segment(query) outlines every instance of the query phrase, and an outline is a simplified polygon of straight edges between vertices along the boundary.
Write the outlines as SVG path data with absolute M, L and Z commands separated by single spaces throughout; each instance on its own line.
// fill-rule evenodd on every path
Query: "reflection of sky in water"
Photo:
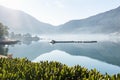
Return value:
M 82 56 L 73 56 L 66 53 L 58 50 L 56 50 L 52 51 L 53 52 L 43 54 L 33 60 L 33 62 L 38 62 L 42 60 L 45 61 L 45 60 L 52 61 L 58 61 L 62 63 L 66 64 L 70 66 L 73 66 L 78 64 L 89 69 L 94 69 L 95 68 L 102 73 L 105 73 L 106 72 L 110 74 L 115 74 L 120 72 L 120 67 L 112 65 L 113 64 L 110 64 L 103 62 L 90 58 Z
M 32 44 L 26 45 L 27 44 L 16 45 L 13 47 L 9 46 L 9 53 L 12 53 L 13 55 L 13 57 L 26 57 L 30 60 L 31 60 L 35 59 L 36 61 L 43 60 L 55 60 L 61 62 L 70 66 L 73 66 L 79 64 L 82 66 L 87 67 L 85 68 L 91 69 L 95 68 L 99 71 L 103 73 L 108 72 L 106 73 L 112 74 L 120 72 L 120 52 L 120 43 L 119 45 L 120 38 L 116 37 L 118 36 L 110 35 L 97 34 L 91 35 L 87 35 L 87 34 L 85 35 L 63 35 L 41 36 L 42 40 L 41 40 L 38 42 L 33 42 Z M 97 40 L 98 42 L 99 43 L 89 44 L 71 44 L 73 43 L 67 44 L 58 44 L 50 45 L 49 42 L 51 40 L 79 40 L 86 40 L 90 41 L 93 40 Z M 73 56 L 74 55 L 76 56 Z M 115 66 L 116 65 L 118 66 Z

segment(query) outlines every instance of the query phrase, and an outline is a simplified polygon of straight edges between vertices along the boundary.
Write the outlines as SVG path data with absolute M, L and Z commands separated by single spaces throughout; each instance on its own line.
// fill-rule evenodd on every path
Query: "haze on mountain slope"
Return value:
M 50 24 L 49 24 L 39 21 L 33 17 L 26 13 L 21 11 L 15 10 L 10 9 L 5 7 L 0 6 L 0 22 L 9 27 L 10 31 L 16 32 L 19 33 L 29 33 L 38 34 L 42 34 L 59 33 L 57 34 L 66 33 L 109 33 L 120 32 L 120 7 L 117 8 L 103 13 L 101 13 L 97 15 L 89 17 L 85 19 L 76 20 L 72 20 L 64 24 L 58 26 L 54 26 Z

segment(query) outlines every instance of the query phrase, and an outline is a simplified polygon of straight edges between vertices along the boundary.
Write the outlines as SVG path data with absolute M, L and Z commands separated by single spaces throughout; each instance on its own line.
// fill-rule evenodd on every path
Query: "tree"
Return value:
M 8 35 L 8 27 L 3 25 L 4 24 L 0 23 L 0 38 L 3 38 Z

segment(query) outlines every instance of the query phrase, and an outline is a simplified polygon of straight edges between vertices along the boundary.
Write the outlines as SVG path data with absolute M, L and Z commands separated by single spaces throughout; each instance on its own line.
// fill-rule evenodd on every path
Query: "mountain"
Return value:
M 113 33 L 120 32 L 120 7 L 111 10 L 103 13 L 101 13 L 97 15 L 92 16 L 85 19 L 76 20 L 72 20 L 64 24 L 60 25 L 56 27 L 52 25 L 38 21 L 38 20 L 26 13 L 22 11 L 10 9 L 5 7 L 0 6 L 0 22 L 9 27 L 10 31 L 12 31 L 18 33 L 25 33 L 42 34 L 59 33 L 59 34 L 64 33 Z
M 89 17 L 85 19 L 77 20 L 72 20 L 64 24 L 60 25 L 58 30 L 61 32 L 66 33 L 107 33 L 120 32 L 120 7 L 119 7 L 115 9 L 112 9 L 112 10 L 102 13 L 101 13 L 97 15 Z
M 48 33 L 49 33 L 53 31 L 55 27 L 49 24 L 41 22 L 36 19 L 28 14 L 22 11 L 10 9 L 2 6 L 0 6 L 0 22 L 9 27 L 10 31 L 12 31 L 18 33 L 32 33 L 36 34 L 34 33 L 40 34 L 38 33 L 42 34 L 45 33 L 43 34 Z

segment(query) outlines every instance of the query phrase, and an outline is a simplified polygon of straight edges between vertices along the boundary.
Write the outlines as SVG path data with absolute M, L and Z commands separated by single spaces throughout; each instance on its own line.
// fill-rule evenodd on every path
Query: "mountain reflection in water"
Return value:
M 120 72 L 120 67 L 112 65 L 113 64 L 110 64 L 103 62 L 90 58 L 83 56 L 73 56 L 65 52 L 57 50 L 55 50 L 49 53 L 46 53 L 39 56 L 33 60 L 31 61 L 35 62 L 46 61 L 46 60 L 51 61 L 56 61 L 66 64 L 70 66 L 73 66 L 78 64 L 82 66 L 83 67 L 85 67 L 89 69 L 94 69 L 95 68 L 102 73 L 105 74 L 106 72 L 110 74 L 115 74 L 119 72 Z
M 93 66 L 89 67 L 89 69 L 92 68 L 96 68 L 102 72 L 105 72 L 105 68 L 106 70 L 109 68 L 105 67 L 107 68 L 104 67 L 103 69 L 102 65 L 104 64 L 105 66 L 105 64 L 110 66 L 116 65 L 116 68 L 115 66 L 112 68 L 110 67 L 109 69 L 111 68 L 111 70 L 108 70 L 110 74 L 111 73 L 115 73 L 116 71 L 117 70 L 113 70 L 114 67 L 115 68 L 119 70 L 118 68 L 120 67 L 120 53 L 119 55 L 120 51 L 120 43 L 115 42 L 111 41 L 108 40 L 113 40 L 105 36 L 103 37 L 99 37 L 98 35 L 97 39 L 95 35 L 93 39 L 89 39 L 92 40 L 94 40 L 99 41 L 97 43 L 93 44 L 83 44 L 85 43 L 77 44 L 78 43 L 74 44 L 70 43 L 66 44 L 62 43 L 64 44 L 59 44 L 51 45 L 49 44 L 49 40 L 63 40 L 59 38 L 60 36 L 56 39 L 56 38 L 49 37 L 51 38 L 43 38 L 43 41 L 40 40 L 39 42 L 33 42 L 33 43 L 28 45 L 22 44 L 20 45 L 18 44 L 13 47 L 10 46 L 9 48 L 9 52 L 7 53 L 13 53 L 13 57 L 26 57 L 30 60 L 33 60 L 37 58 L 37 57 L 46 53 L 48 53 L 55 50 L 59 50 L 63 52 L 67 52 L 66 53 L 71 55 L 71 59 L 68 61 L 67 62 L 71 64 L 72 65 L 81 63 L 78 61 L 82 61 L 83 60 L 75 61 L 74 60 L 74 56 L 79 57 L 84 56 L 88 58 L 84 63 L 84 64 L 88 64 L 88 65 L 85 66 L 91 65 Z M 95 63 L 91 62 L 87 63 L 86 61 L 90 59 L 94 60 L 92 59 L 99 61 Z M 93 65 L 97 65 L 97 63 L 100 67 L 100 64 L 102 68 L 100 69 L 94 66 Z M 76 35 L 77 39 L 76 40 L 88 40 L 87 38 L 81 39 L 79 39 Z M 70 38 L 65 37 L 65 40 L 67 40 Z M 69 60 L 67 58 L 67 56 L 65 60 Z M 75 37 L 73 37 L 74 41 L 75 39 Z M 90 38 L 89 35 L 88 38 Z M 79 58 L 82 59 L 84 58 Z M 62 61 L 65 62 L 66 62 L 66 61 Z M 73 55 L 73 59 L 72 57 Z M 112 72 L 110 71 L 112 70 Z M 100 40 L 97 40 L 98 39 Z

